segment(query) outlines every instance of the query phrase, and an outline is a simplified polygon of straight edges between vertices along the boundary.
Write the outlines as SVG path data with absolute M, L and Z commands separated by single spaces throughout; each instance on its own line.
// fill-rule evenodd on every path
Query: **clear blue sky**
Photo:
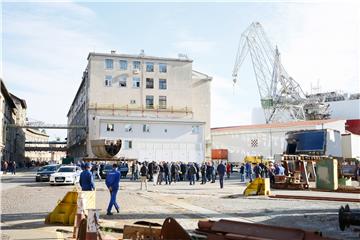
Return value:
M 213 76 L 212 97 L 212 127 L 251 123 L 251 112 L 254 107 L 259 107 L 259 96 L 250 59 L 246 60 L 241 68 L 239 84 L 233 89 L 231 76 L 239 38 L 241 34 L 252 21 L 260 21 L 274 46 L 278 44 L 284 65 L 290 75 L 300 83 L 305 91 L 310 92 L 310 84 L 319 82 L 323 90 L 340 90 L 352 92 L 360 92 L 359 79 L 359 31 L 359 5 L 355 2 L 334 2 L 325 3 L 142 3 L 15 3 L 7 2 L 2 5 L 2 77 L 10 91 L 28 102 L 28 117 L 52 123 L 66 123 L 66 115 L 81 80 L 82 72 L 85 68 L 87 55 L 89 51 L 108 52 L 113 49 L 123 53 L 137 54 L 143 48 L 148 55 L 176 57 L 178 53 L 186 53 L 194 62 L 194 69 Z M 51 132 L 52 136 L 66 137 L 65 131 Z

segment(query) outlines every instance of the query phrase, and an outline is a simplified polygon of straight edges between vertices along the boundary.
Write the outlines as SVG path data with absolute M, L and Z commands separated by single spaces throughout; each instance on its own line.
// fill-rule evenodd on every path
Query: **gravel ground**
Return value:
M 126 224 L 145 219 L 149 221 L 162 223 L 166 217 L 171 216 L 175 218 L 187 229 L 194 229 L 198 220 L 208 218 L 229 218 L 282 226 L 297 227 L 315 231 L 320 231 L 326 236 L 335 237 L 339 239 L 359 239 L 359 233 L 352 228 L 342 232 L 338 229 L 337 213 L 340 206 L 347 204 L 341 202 L 270 199 L 266 197 L 251 197 L 245 198 L 241 194 L 245 186 L 236 180 L 226 181 L 224 189 L 219 189 L 218 183 L 212 184 L 190 186 L 184 182 L 170 185 L 155 186 L 149 185 L 149 191 L 139 191 L 140 183 L 126 180 L 121 183 L 121 189 L 118 195 L 118 200 L 122 213 L 109 216 L 104 215 L 108 203 L 109 195 L 103 182 L 96 182 L 97 187 L 96 202 L 97 208 L 101 209 L 100 217 L 104 225 L 120 227 Z M 13 184 L 13 188 L 5 188 L 1 191 L 2 231 L 2 240 L 8 236 L 12 239 L 38 239 L 42 237 L 55 238 L 60 236 L 54 233 L 57 228 L 72 230 L 71 228 L 44 225 L 43 221 L 48 213 L 54 208 L 57 202 L 64 196 L 66 192 L 74 188 L 74 186 L 50 186 L 46 183 L 35 183 L 33 174 L 25 173 L 17 177 L 10 176 L 2 176 L 2 184 Z M 318 192 L 320 196 L 332 194 L 341 197 L 348 196 L 353 198 L 353 195 L 337 193 L 326 193 Z M 360 204 L 350 204 L 351 209 L 360 209 Z M 37 238 L 27 238 L 29 233 L 36 233 Z M 296 194 L 315 194 L 307 192 L 296 192 Z

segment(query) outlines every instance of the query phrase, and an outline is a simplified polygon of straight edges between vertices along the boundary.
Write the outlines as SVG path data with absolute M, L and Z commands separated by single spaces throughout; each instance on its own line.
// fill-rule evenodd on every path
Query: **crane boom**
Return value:
M 306 96 L 300 86 L 285 70 L 280 59 L 280 54 L 277 47 L 273 48 L 263 28 L 259 22 L 254 22 L 242 33 L 239 44 L 232 76 L 234 84 L 237 84 L 239 70 L 247 55 L 250 54 L 260 97 L 262 107 L 264 111 L 266 122 L 279 122 L 293 120 L 304 120 L 309 119 L 307 115 L 322 112 L 318 109 L 314 109 L 314 103 L 307 100 Z M 311 105 L 311 110 L 306 108 L 307 105 Z M 319 108 L 322 107 L 320 103 Z

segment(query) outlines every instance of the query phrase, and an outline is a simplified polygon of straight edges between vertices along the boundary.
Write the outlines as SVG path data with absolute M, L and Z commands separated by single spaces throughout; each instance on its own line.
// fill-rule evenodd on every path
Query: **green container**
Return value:
M 339 178 L 338 181 L 339 185 L 344 186 L 352 186 L 352 182 L 351 178 L 347 178 L 341 177 L 343 178 Z
M 316 174 L 317 172 L 316 183 L 316 188 L 320 189 L 329 190 L 337 190 L 338 188 L 338 164 L 336 159 L 332 159 L 328 158 L 329 159 L 323 159 L 318 162 L 316 167 L 317 169 Z

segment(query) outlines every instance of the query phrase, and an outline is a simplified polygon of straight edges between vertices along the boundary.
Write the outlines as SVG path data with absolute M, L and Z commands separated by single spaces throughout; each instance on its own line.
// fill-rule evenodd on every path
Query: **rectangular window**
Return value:
M 121 70 L 127 70 L 128 66 L 128 64 L 127 60 L 121 60 L 119 61 L 120 69 Z
M 132 130 L 132 125 L 130 124 L 126 124 L 125 127 L 125 132 L 132 132 L 133 128 Z
M 167 89 L 167 80 L 165 79 L 159 79 L 159 89 Z
M 111 87 L 112 85 L 112 76 L 108 75 L 106 76 L 105 77 L 104 85 L 107 87 Z
M 126 87 L 127 83 L 127 77 L 122 75 L 122 76 L 119 77 L 119 87 Z
M 140 77 L 133 77 L 133 85 L 132 83 L 133 88 L 140 88 Z
M 140 68 L 141 62 L 139 61 L 133 61 L 133 69 L 136 70 L 140 70 Z
M 151 89 L 155 88 L 154 87 L 154 79 L 152 78 L 146 78 L 146 88 Z
M 192 126 L 192 134 L 197 134 L 201 131 L 200 130 L 199 126 Z
M 167 105 L 167 100 L 166 96 L 159 96 L 159 109 L 166 109 Z
M 108 69 L 113 69 L 113 60 L 111 59 L 105 59 L 105 68 Z
M 144 124 L 143 127 L 143 132 L 150 132 L 150 125 L 146 124 Z
M 126 140 L 123 142 L 125 142 L 124 146 L 125 144 L 125 149 L 132 149 L 132 141 L 130 140 Z
M 160 63 L 159 66 L 159 72 L 162 73 L 166 73 L 167 71 L 167 65 L 163 63 Z
M 108 133 L 109 131 L 113 132 L 114 130 L 114 124 L 107 124 L 107 129 Z
M 154 72 L 154 63 L 148 62 L 146 64 L 146 72 Z
M 130 104 L 136 104 L 136 100 L 130 100 Z
M 154 97 L 152 96 L 146 96 L 146 108 L 149 109 L 153 109 L 154 107 Z

